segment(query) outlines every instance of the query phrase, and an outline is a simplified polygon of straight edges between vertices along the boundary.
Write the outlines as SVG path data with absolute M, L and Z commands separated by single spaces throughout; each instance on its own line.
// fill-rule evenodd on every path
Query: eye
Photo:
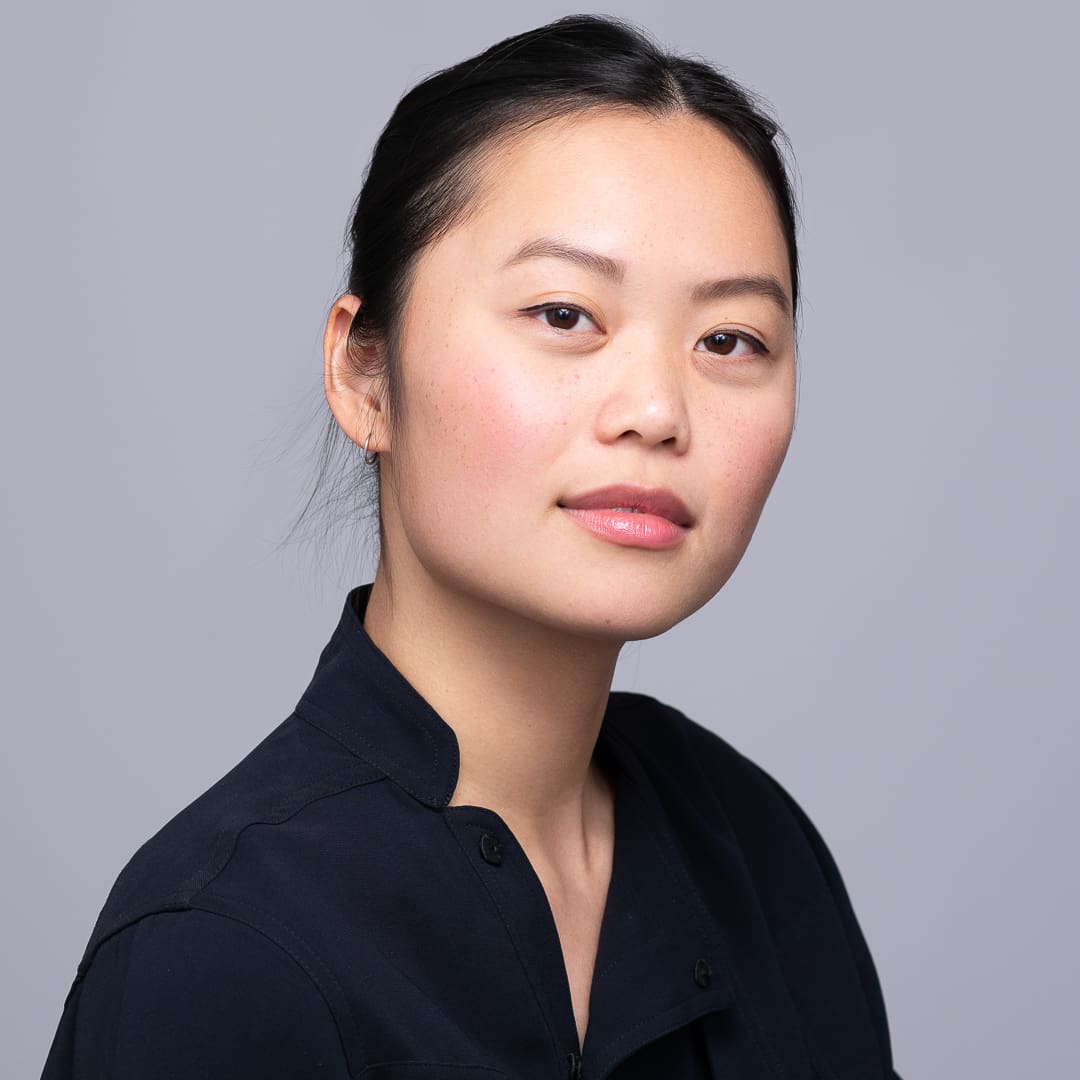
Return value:
M 594 320 L 584 310 L 569 304 L 555 302 L 535 306 L 523 309 L 523 314 L 538 316 L 547 326 L 559 331 L 583 331 L 599 329 Z
M 769 351 L 761 341 L 752 335 L 740 331 L 726 330 L 717 330 L 701 338 L 696 348 L 715 355 L 740 357 L 757 355 L 766 356 Z
M 576 309 L 568 307 L 547 308 L 543 312 L 543 319 L 555 329 L 568 330 L 573 329 L 581 319 L 582 313 Z

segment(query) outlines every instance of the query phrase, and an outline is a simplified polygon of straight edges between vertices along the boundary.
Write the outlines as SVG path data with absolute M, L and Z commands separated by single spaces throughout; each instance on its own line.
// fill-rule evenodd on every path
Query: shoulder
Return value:
M 732 883 L 715 881 L 726 851 L 738 852 L 737 862 L 749 877 L 751 890 L 802 1010 L 823 1032 L 835 1026 L 835 1018 L 820 999 L 820 986 L 855 986 L 873 1024 L 884 1061 L 891 1062 L 887 1020 L 876 970 L 836 862 L 820 833 L 798 802 L 774 777 L 719 736 L 672 707 L 640 694 L 613 694 L 613 734 L 627 746 L 656 789 L 669 820 L 686 849 L 691 870 L 705 893 L 718 887 L 726 893 Z M 835 1034 L 836 1045 L 846 1045 L 843 1031 Z
M 146 915 L 104 941 L 93 963 L 72 988 L 44 1071 L 44 1079 L 148 1075 L 163 1078 L 203 1075 L 344 1076 L 344 1055 L 334 1017 L 316 986 L 292 957 L 255 929 L 227 917 L 196 910 Z
M 265 1056 L 259 1076 L 343 1075 L 341 1041 L 352 1036 L 339 985 L 319 952 L 280 914 L 281 882 L 305 879 L 297 860 L 303 851 L 333 840 L 345 819 L 355 822 L 365 805 L 362 794 L 383 774 L 295 715 L 286 720 L 222 778 L 192 802 L 140 847 L 119 875 L 100 914 L 69 993 L 45 1074 L 49 1078 L 107 1075 L 249 1075 L 253 1045 Z M 244 1047 L 245 1060 L 228 1070 L 238 1047 Z M 297 844 L 298 835 L 315 844 Z M 198 1033 L 189 1043 L 183 1032 Z
M 630 747 L 652 779 L 664 787 L 672 786 L 691 791 L 699 797 L 704 793 L 719 800 L 730 811 L 755 814 L 769 809 L 782 820 L 789 818 L 795 808 L 794 800 L 768 772 L 743 754 L 718 734 L 671 706 L 644 694 L 616 692 L 611 695 L 614 735 Z
M 675 708 L 645 695 L 622 693 L 612 695 L 616 735 L 630 748 L 662 797 L 665 807 L 691 831 L 697 824 L 713 833 L 726 834 L 740 849 L 752 875 L 765 887 L 762 892 L 802 905 L 819 895 L 823 885 L 831 893 L 841 886 L 834 861 L 812 821 L 788 790 L 760 765 L 744 755 L 723 738 Z
M 381 778 L 379 772 L 294 715 L 279 726 L 228 773 L 185 808 L 139 848 L 119 874 L 95 926 L 79 969 L 83 973 L 104 941 L 130 925 L 152 913 L 182 911 L 233 862 L 241 836 L 250 835 L 255 826 L 266 826 L 269 831 L 290 821 L 325 800 Z

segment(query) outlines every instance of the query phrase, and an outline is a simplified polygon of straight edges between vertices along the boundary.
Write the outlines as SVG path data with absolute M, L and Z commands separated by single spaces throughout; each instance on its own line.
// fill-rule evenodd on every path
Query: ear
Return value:
M 350 358 L 348 340 L 354 319 L 361 306 L 361 299 L 350 293 L 338 298 L 328 316 L 324 336 L 324 385 L 327 401 L 338 424 L 353 442 L 371 452 L 383 452 L 389 449 L 389 429 L 385 398 L 384 358 L 378 345 L 365 346 L 368 357 L 356 357 L 356 346 Z

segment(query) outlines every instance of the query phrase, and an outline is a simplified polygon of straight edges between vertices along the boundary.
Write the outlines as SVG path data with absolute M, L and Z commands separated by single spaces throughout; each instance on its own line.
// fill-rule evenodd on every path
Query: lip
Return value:
M 619 545 L 658 550 L 670 549 L 682 542 L 693 523 L 693 517 L 683 502 L 669 490 L 660 488 L 645 488 L 629 485 L 612 485 L 561 499 L 557 503 L 577 524 L 600 538 Z

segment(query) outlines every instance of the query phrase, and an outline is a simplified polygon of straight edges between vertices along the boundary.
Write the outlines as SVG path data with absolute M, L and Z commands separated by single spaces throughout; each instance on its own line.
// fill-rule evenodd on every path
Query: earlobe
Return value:
M 367 453 L 379 453 L 389 449 L 389 434 L 383 402 L 384 381 L 377 346 L 371 345 L 371 364 L 358 362 L 355 343 L 350 347 L 350 330 L 363 301 L 355 295 L 346 294 L 338 298 L 328 316 L 324 333 L 324 389 L 331 412 L 344 433 Z

